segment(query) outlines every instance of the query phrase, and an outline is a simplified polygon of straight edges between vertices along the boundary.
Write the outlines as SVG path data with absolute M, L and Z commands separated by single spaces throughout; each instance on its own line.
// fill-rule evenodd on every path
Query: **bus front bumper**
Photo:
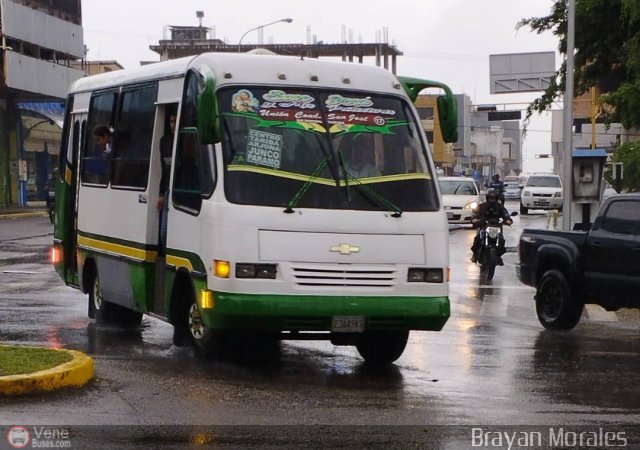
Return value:
M 200 309 L 205 325 L 215 329 L 239 329 L 269 331 L 332 331 L 332 322 L 334 317 L 355 316 L 364 317 L 367 330 L 425 330 L 440 331 L 450 316 L 450 305 L 448 297 L 391 297 L 333 296 L 268 295 L 239 294 L 214 292 L 213 308 Z

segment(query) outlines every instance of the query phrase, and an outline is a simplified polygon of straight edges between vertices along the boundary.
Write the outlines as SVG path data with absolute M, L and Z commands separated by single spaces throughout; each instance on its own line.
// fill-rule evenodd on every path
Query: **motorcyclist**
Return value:
M 478 259 L 478 251 L 481 245 L 480 233 L 485 225 L 489 222 L 498 222 L 501 218 L 504 224 L 509 225 L 513 223 L 509 213 L 503 205 L 498 202 L 499 194 L 495 188 L 489 188 L 486 193 L 486 201 L 477 206 L 473 211 L 472 220 L 472 224 L 477 225 L 478 230 L 471 248 L 473 254 L 471 260 L 472 262 L 476 263 Z M 498 264 L 503 266 L 502 256 L 506 251 L 504 237 L 500 234 L 497 247 L 499 259 Z
M 495 188 L 498 193 L 498 200 L 504 205 L 505 200 L 504 193 L 504 182 L 500 179 L 500 175 L 496 173 L 492 177 L 492 179 L 487 186 L 488 189 Z

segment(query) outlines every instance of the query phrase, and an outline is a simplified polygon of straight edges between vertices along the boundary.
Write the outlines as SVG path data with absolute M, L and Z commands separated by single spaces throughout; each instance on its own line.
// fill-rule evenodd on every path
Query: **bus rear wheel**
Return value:
M 359 353 L 368 365 L 381 366 L 390 364 L 397 360 L 402 354 L 407 344 L 409 333 L 408 329 L 401 331 L 368 331 L 362 336 L 356 344 L 356 347 Z
M 103 298 L 100 283 L 99 275 L 96 272 L 89 293 L 89 301 L 95 317 L 96 323 L 101 324 L 111 324 L 113 321 L 113 304 L 108 302 Z
M 99 275 L 96 273 L 94 277 L 89 295 L 90 306 L 93 310 L 95 317 L 97 323 L 101 325 L 115 325 L 121 327 L 135 327 L 140 325 L 142 318 L 142 313 L 109 302 L 104 299 L 101 291 Z

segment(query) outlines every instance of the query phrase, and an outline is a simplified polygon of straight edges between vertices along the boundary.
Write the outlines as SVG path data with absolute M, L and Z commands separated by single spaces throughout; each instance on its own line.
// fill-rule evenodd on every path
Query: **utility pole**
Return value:
M 563 219 L 562 217 L 563 230 L 572 230 L 572 199 L 573 195 L 572 176 L 573 165 L 572 160 L 573 104 L 574 84 L 574 64 L 575 32 L 575 0 L 568 0 L 567 19 L 567 51 L 566 58 L 565 91 L 563 99 L 563 142 L 564 146 L 563 159 Z

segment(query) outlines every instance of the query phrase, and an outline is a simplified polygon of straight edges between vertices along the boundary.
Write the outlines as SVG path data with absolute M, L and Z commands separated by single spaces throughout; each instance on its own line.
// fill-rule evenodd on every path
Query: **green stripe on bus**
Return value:
M 439 331 L 450 316 L 450 304 L 447 296 L 426 297 L 386 296 L 328 296 L 306 295 L 263 295 L 214 292 L 214 308 L 202 310 L 204 322 L 210 327 L 224 329 L 243 328 L 281 330 L 297 328 L 291 324 L 300 323 L 300 330 L 305 329 L 305 322 L 313 330 L 328 331 L 333 316 L 365 316 L 369 322 L 404 329 L 429 330 Z

